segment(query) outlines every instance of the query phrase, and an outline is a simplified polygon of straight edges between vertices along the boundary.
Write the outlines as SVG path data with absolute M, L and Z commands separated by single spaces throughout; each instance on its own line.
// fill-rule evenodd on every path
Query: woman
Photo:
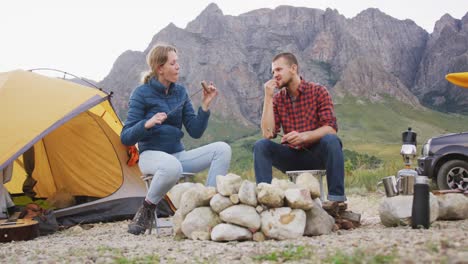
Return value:
M 207 127 L 210 114 L 209 107 L 211 102 L 219 94 L 216 88 L 212 83 L 203 91 L 202 102 L 196 115 L 185 87 L 176 83 L 179 77 L 179 68 L 177 52 L 174 47 L 165 45 L 157 45 L 148 53 L 147 60 L 150 70 L 143 79 L 143 84 L 135 89 L 130 97 L 128 115 L 121 134 L 122 143 L 129 146 L 138 143 L 140 153 L 139 166 L 143 174 L 150 174 L 154 175 L 145 199 L 129 226 L 128 232 L 136 235 L 144 233 L 149 226 L 151 217 L 154 213 L 156 205 L 162 198 L 178 181 L 183 172 L 199 172 L 210 167 L 206 184 L 215 187 L 217 175 L 225 175 L 229 168 L 231 156 L 231 149 L 229 145 L 223 142 L 212 143 L 186 152 L 180 138 L 184 137 L 181 129 L 183 124 L 191 138 L 200 138 Z

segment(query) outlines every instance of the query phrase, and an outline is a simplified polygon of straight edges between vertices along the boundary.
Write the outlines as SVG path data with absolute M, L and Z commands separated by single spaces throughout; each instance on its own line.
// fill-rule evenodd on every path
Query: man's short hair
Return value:
M 277 60 L 281 58 L 284 58 L 287 62 L 289 66 L 292 66 L 293 64 L 297 65 L 297 73 L 299 73 L 299 65 L 297 59 L 294 54 L 293 54 L 289 52 L 278 53 L 273 59 L 272 62 L 274 62 Z

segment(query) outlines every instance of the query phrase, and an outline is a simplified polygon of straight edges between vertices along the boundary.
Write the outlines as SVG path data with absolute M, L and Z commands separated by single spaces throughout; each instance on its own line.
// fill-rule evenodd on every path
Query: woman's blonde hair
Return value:
M 142 82 L 145 84 L 149 82 L 150 78 L 154 77 L 158 78 L 157 67 L 163 65 L 167 62 L 168 58 L 168 54 L 172 51 L 177 52 L 176 48 L 170 45 L 160 44 L 156 44 L 150 51 L 147 56 L 146 60 L 148 65 L 150 69 L 149 71 L 143 73 L 143 75 Z

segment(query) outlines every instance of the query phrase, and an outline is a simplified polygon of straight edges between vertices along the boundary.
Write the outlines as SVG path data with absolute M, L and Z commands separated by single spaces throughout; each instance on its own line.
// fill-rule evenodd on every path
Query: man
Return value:
M 290 170 L 302 170 L 327 169 L 328 201 L 344 202 L 346 198 L 344 191 L 344 163 L 341 140 L 336 136 L 337 124 L 332 101 L 330 95 L 325 87 L 312 83 L 307 82 L 299 76 L 299 67 L 296 57 L 291 53 L 280 53 L 274 57 L 272 64 L 273 79 L 268 81 L 264 85 L 265 95 L 261 125 L 264 138 L 256 142 L 254 148 L 254 169 L 257 183 L 263 182 L 272 183 L 272 165 L 284 172 Z M 281 137 L 281 144 L 268 140 L 277 136 Z M 275 96 L 274 89 L 281 89 Z M 280 133 L 281 126 L 284 133 L 283 137 Z

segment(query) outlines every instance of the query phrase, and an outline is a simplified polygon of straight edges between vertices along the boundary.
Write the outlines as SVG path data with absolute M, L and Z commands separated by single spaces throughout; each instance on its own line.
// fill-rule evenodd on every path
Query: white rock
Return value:
M 180 211 L 178 209 L 173 216 L 172 219 L 173 229 L 174 233 L 174 237 L 180 238 L 184 238 L 185 236 L 182 231 L 182 223 L 184 219 L 184 217 Z
M 258 205 L 255 209 L 256 209 L 257 213 L 259 213 L 259 214 L 263 212 L 265 209 L 262 205 Z
M 238 194 L 240 202 L 244 204 L 249 205 L 254 207 L 257 206 L 257 201 L 256 184 L 247 180 L 244 180 L 241 185 Z
M 199 240 L 203 241 L 210 240 L 210 233 L 205 231 L 194 231 L 193 233 L 192 231 L 191 238 L 193 240 Z
M 257 185 L 258 201 L 259 203 L 264 205 L 270 208 L 275 208 L 283 206 L 284 202 L 284 191 L 278 187 L 276 187 L 266 183 L 261 183 Z
M 307 210 L 313 207 L 314 203 L 311 197 L 310 193 L 308 189 L 300 188 L 302 189 L 288 189 L 284 192 L 286 201 L 289 207 L 293 208 L 294 209 L 300 209 Z
M 215 190 L 212 188 L 208 188 L 202 185 L 197 185 L 196 185 L 189 189 L 183 193 L 181 198 L 178 211 L 180 211 L 183 216 L 187 215 L 190 212 L 197 207 L 205 206 L 209 205 L 210 200 L 214 195 Z
M 283 207 L 281 208 L 275 208 L 262 212 L 261 217 L 261 230 L 265 236 L 271 238 L 279 240 L 292 239 L 301 237 L 304 233 L 306 222 L 306 215 L 304 211 L 300 209 L 292 209 L 288 207 Z
M 218 193 L 210 200 L 210 206 L 216 213 L 220 213 L 223 210 L 233 205 L 229 197 L 222 196 L 222 195 Z
M 302 188 L 308 189 L 311 195 L 312 199 L 314 199 L 318 197 L 320 197 L 320 184 L 317 178 L 310 173 L 306 172 L 305 173 L 301 173 L 296 179 L 296 185 L 300 186 Z
M 257 232 L 253 234 L 252 240 L 257 242 L 261 242 L 265 241 L 265 235 L 261 232 Z
M 290 189 L 298 188 L 300 187 L 289 180 L 283 179 L 281 179 L 273 178 L 272 181 L 271 185 L 274 186 L 275 186 L 285 191 L 285 190 Z
M 211 239 L 214 241 L 236 241 L 251 240 L 252 238 L 252 233 L 247 229 L 243 227 L 237 226 L 236 225 L 221 223 L 223 224 L 219 224 L 214 227 L 211 233 Z
M 260 227 L 261 222 L 259 214 L 256 212 L 255 208 L 244 204 L 240 204 L 238 205 L 234 205 L 222 211 L 219 216 L 223 221 L 245 227 L 249 229 L 249 230 L 253 232 L 257 231 Z
M 464 194 L 458 193 L 449 193 L 441 195 L 437 195 L 437 198 L 439 206 L 439 218 L 437 219 L 444 220 L 459 220 L 468 219 L 468 198 Z
M 401 225 L 411 225 L 411 220 L 413 195 L 400 195 L 392 197 L 385 197 L 383 198 L 379 208 L 379 214 L 381 222 L 384 226 L 391 227 Z M 433 223 L 438 217 L 439 211 L 439 207 L 437 199 L 432 193 L 429 193 L 430 197 L 430 223 Z
M 239 204 L 240 201 L 239 198 L 238 194 L 231 194 L 229 197 L 230 201 L 234 204 Z
M 225 176 L 220 175 L 216 176 L 217 190 L 218 192 L 224 196 L 229 196 L 232 194 L 237 194 L 239 190 L 240 186 L 242 182 L 242 178 L 239 176 L 235 174 L 230 173 Z
M 185 218 L 182 223 L 182 231 L 185 236 L 192 239 L 192 232 L 205 232 L 209 233 L 213 227 L 222 222 L 221 221 L 216 213 L 212 211 L 210 207 L 198 207 L 189 213 Z
M 184 183 L 177 184 L 173 187 L 171 189 L 168 193 L 168 195 L 176 208 L 179 208 L 181 198 L 184 192 L 186 191 L 195 185 L 195 183 L 188 182 L 184 182 Z

